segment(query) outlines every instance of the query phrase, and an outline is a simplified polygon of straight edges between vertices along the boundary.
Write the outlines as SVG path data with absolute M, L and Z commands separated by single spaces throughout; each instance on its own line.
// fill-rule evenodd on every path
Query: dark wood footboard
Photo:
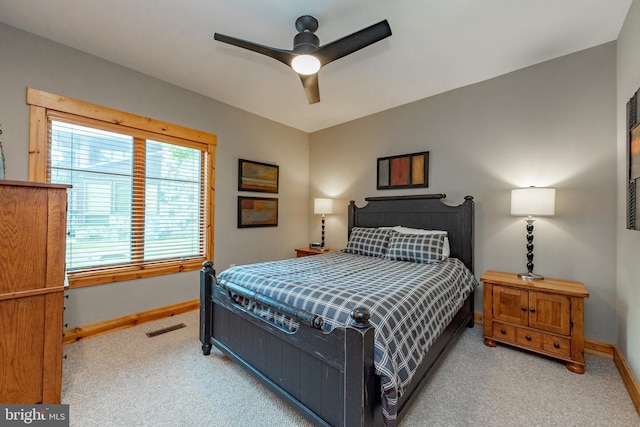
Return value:
M 265 305 L 271 306 L 297 320 L 299 325 L 295 333 L 288 332 L 248 312 L 233 302 L 230 293 L 244 292 L 242 289 L 227 289 L 217 283 L 213 264 L 206 262 L 201 272 L 200 338 L 204 355 L 209 354 L 213 345 L 237 363 L 316 426 L 384 426 L 381 407 L 380 379 L 375 373 L 374 360 L 374 329 L 369 322 L 367 310 L 353 310 L 351 325 L 326 333 L 319 329 L 320 319 L 316 316 L 279 303 L 247 291 L 248 296 Z M 425 383 L 433 367 L 443 356 L 447 347 L 463 328 L 473 324 L 473 294 L 441 337 L 436 341 L 407 392 L 399 402 L 398 419 L 402 417 Z
M 201 273 L 200 337 L 204 354 L 209 354 L 212 344 L 241 366 L 315 425 L 320 426 L 372 426 L 374 410 L 379 403 L 379 398 L 375 392 L 376 381 L 373 361 L 374 347 L 374 329 L 368 321 L 368 312 L 354 310 L 352 325 L 326 333 L 317 328 L 317 320 L 309 322 L 307 313 L 300 313 L 294 317 L 300 322 L 296 333 L 289 333 L 247 312 L 233 303 L 228 290 L 216 283 L 215 272 L 211 263 L 206 263 Z M 261 304 L 269 304 L 263 298 Z M 283 307 L 279 304 L 278 309 L 282 311 Z

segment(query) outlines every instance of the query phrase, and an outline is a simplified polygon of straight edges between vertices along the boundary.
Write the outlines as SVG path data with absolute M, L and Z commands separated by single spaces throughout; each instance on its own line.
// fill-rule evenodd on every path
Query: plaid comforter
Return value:
M 375 327 L 375 348 L 374 361 L 377 374 L 381 376 L 383 413 L 388 425 L 395 424 L 397 398 L 402 395 L 426 352 L 434 341 L 446 327 L 478 282 L 460 260 L 452 258 L 432 264 L 422 264 L 337 252 L 320 255 L 233 267 L 218 274 L 220 283 L 231 282 L 323 317 L 325 330 L 347 325 L 351 310 L 357 307 L 368 307 L 371 313 L 370 321 Z

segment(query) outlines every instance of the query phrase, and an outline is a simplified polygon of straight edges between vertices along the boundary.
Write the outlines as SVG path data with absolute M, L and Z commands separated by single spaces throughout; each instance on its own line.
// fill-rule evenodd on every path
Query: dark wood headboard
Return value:
M 446 196 L 445 194 L 430 194 L 428 195 L 377 197 L 370 197 L 365 199 L 368 203 L 363 207 L 357 207 L 354 200 L 350 202 L 348 210 L 348 232 L 350 237 L 352 227 L 373 227 L 402 225 L 407 227 L 447 231 L 451 250 L 451 256 L 460 259 L 473 273 L 474 233 L 474 202 L 472 196 L 466 196 L 462 205 L 454 206 L 445 205 L 442 201 Z

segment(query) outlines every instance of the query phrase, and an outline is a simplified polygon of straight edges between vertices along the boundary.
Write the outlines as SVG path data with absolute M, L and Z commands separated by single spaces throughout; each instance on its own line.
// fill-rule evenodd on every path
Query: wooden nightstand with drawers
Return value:
M 514 273 L 487 271 L 480 279 L 483 283 L 483 326 L 484 344 L 494 348 L 498 342 L 533 351 L 566 361 L 568 370 L 581 374 L 585 371 L 584 344 L 584 299 L 590 295 L 582 282 L 546 278 L 542 280 L 524 280 Z

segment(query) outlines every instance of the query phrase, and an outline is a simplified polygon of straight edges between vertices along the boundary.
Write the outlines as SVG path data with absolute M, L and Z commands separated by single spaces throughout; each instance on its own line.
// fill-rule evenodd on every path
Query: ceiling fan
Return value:
M 253 51 L 270 57 L 279 61 L 292 68 L 298 73 L 308 98 L 309 104 L 320 102 L 318 80 L 318 72 L 321 67 L 390 36 L 391 30 L 387 20 L 382 21 L 349 35 L 324 45 L 320 47 L 319 38 L 314 34 L 318 27 L 317 19 L 309 15 L 304 15 L 296 19 L 295 26 L 298 31 L 294 38 L 292 51 L 270 47 L 218 33 L 213 34 L 215 40 Z

